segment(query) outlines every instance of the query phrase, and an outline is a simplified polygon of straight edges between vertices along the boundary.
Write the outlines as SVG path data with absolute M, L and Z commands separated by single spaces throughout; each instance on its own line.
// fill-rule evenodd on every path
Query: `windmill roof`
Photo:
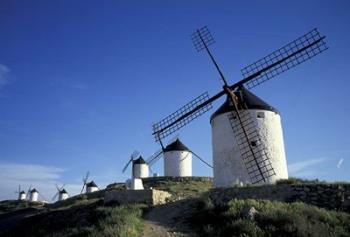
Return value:
M 234 93 L 238 98 L 239 104 L 240 104 L 244 103 L 248 109 L 257 109 L 271 111 L 279 114 L 278 110 L 273 107 L 254 94 L 243 87 L 240 88 L 240 89 L 234 92 Z M 213 113 L 210 119 L 210 121 L 219 115 L 233 110 L 234 108 L 232 104 L 230 102 L 229 98 L 227 97 L 225 102 Z M 239 109 L 242 109 L 241 105 L 240 107 L 239 105 Z
M 179 139 L 176 139 L 175 141 L 165 147 L 164 152 L 169 151 L 190 151 L 190 149 L 183 144 Z
M 32 193 L 37 192 L 38 192 L 34 187 L 30 192 Z
M 59 191 L 61 194 L 68 193 L 65 189 L 63 189 Z
M 90 181 L 92 182 L 88 182 L 86 185 L 86 187 L 98 187 L 95 183 L 94 181 Z
M 21 192 L 20 190 L 20 194 L 24 194 L 26 193 L 22 190 Z
M 144 157 L 140 156 L 138 157 L 140 158 L 133 160 L 133 164 L 146 164 L 146 161 L 142 158 Z

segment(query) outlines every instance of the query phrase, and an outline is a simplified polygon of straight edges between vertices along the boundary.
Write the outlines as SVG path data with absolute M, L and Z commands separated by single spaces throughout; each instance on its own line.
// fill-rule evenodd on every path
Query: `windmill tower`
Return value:
M 18 200 L 26 200 L 26 194 L 23 190 L 19 192 Z
M 161 149 L 156 152 L 146 161 L 149 165 L 149 167 L 153 166 L 161 157 L 163 157 L 164 163 L 164 176 L 177 177 L 181 177 L 192 176 L 192 156 L 196 157 L 202 162 L 211 168 L 213 167 L 191 150 L 181 142 L 178 137 L 171 142 L 164 148 L 162 143 L 160 140 Z
M 132 165 L 132 172 L 131 177 L 135 179 L 139 179 L 149 177 L 149 166 L 148 164 L 139 153 L 138 151 L 134 151 L 131 155 L 129 160 L 125 166 L 122 171 L 123 174 L 131 163 Z
M 140 157 L 132 161 L 132 173 L 134 178 L 145 178 L 149 177 L 149 167 L 145 160 L 144 160 L 142 156 L 138 156 Z
M 19 184 L 18 191 L 15 191 L 16 194 L 18 194 L 18 200 L 26 200 L 27 194 L 26 196 L 26 191 L 25 193 L 22 189 L 21 191 L 21 187 Z
M 86 193 L 91 193 L 99 190 L 98 186 L 96 185 L 94 181 L 93 181 L 86 183 Z
M 52 200 L 55 200 L 58 195 L 58 201 L 66 200 L 69 196 L 68 192 L 64 189 L 65 184 L 64 186 L 63 184 L 60 188 L 57 184 L 55 186 L 57 190 L 57 193 L 53 196 Z
M 129 160 L 125 166 L 122 171 L 124 173 L 130 164 L 131 163 L 132 164 L 132 168 L 131 179 L 127 179 L 126 181 L 126 185 L 127 189 L 136 190 L 142 190 L 144 189 L 142 179 L 143 178 L 149 177 L 149 166 L 148 164 L 139 153 L 138 151 L 134 151 L 131 155 Z M 139 157 L 136 159 L 137 155 Z
M 230 186 L 237 182 L 248 182 L 254 184 L 274 183 L 278 179 L 288 177 L 285 158 L 282 132 L 279 114 L 273 108 L 246 89 L 251 89 L 306 61 L 326 50 L 325 37 L 320 35 L 316 28 L 258 61 L 242 69 L 243 79 L 230 86 L 208 47 L 215 42 L 207 27 L 203 27 L 195 31 L 192 35 L 192 40 L 197 51 L 205 50 L 213 63 L 223 83 L 223 89 L 211 98 L 207 92 L 202 94 L 159 122 L 153 125 L 153 133 L 156 141 L 161 143 L 161 139 L 170 135 L 212 108 L 212 102 L 226 94 L 227 102 L 211 117 L 214 173 L 214 187 Z
M 32 202 L 36 202 L 38 201 L 39 193 L 34 187 L 31 191 L 30 189 L 30 193 L 29 200 Z
M 251 183 L 251 178 L 249 174 L 250 169 L 246 169 L 244 161 L 241 154 L 239 145 L 245 142 L 244 136 L 235 136 L 234 131 L 239 128 L 231 127 L 235 125 L 235 114 L 232 114 L 233 106 L 228 97 L 226 100 L 212 116 L 210 120 L 212 131 L 212 140 L 214 168 L 214 186 L 231 186 L 232 184 L 247 183 Z M 278 179 L 288 179 L 288 175 L 287 164 L 285 155 L 280 113 L 274 108 L 243 87 L 238 91 L 233 94 L 238 98 L 239 103 L 244 105 L 239 113 L 249 115 L 250 122 L 254 124 L 256 133 L 260 135 L 260 141 L 257 136 L 255 141 L 253 137 L 250 141 L 252 147 L 254 148 L 261 145 L 258 143 L 263 143 L 270 160 L 270 166 L 265 167 L 277 175 L 272 175 L 267 178 L 267 183 L 273 183 Z M 235 140 L 232 142 L 232 137 Z
M 188 148 L 178 139 L 175 140 L 175 141 L 166 146 L 163 152 L 164 152 L 164 176 L 181 177 L 188 176 L 192 176 L 192 154 L 189 148 Z

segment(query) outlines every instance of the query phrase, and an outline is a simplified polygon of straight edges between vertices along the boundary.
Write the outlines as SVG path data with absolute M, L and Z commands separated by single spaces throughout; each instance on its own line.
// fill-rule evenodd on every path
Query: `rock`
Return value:
M 243 213 L 244 217 L 245 217 L 251 220 L 255 220 L 254 219 L 256 215 L 256 214 L 260 213 L 253 207 L 249 207 L 251 208 L 247 208 L 243 210 Z

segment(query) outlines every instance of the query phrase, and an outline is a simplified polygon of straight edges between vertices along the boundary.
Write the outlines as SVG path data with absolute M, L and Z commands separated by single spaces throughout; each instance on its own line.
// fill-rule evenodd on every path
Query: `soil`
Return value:
M 162 205 L 156 206 L 149 210 L 144 216 L 144 230 L 143 237 L 191 237 L 195 236 L 188 223 L 187 224 L 187 219 L 192 211 L 196 202 L 196 199 L 187 199 L 178 201 Z

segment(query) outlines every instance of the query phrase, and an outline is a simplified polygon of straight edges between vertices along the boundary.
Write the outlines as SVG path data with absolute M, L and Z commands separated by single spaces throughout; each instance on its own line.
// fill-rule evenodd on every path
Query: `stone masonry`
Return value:
M 166 203 L 171 196 L 172 195 L 167 192 L 153 189 L 149 190 L 110 190 L 106 191 L 104 201 L 105 203 L 116 202 L 120 204 L 131 203 L 142 203 L 150 205 L 157 205 Z
M 274 185 L 252 186 L 225 188 L 218 188 L 210 190 L 210 197 L 215 205 L 220 205 L 232 199 L 264 199 L 273 201 L 294 202 L 298 201 L 333 210 L 340 210 L 350 212 L 350 184 L 324 184 L 320 183 L 316 184 L 306 184 L 282 184 Z

